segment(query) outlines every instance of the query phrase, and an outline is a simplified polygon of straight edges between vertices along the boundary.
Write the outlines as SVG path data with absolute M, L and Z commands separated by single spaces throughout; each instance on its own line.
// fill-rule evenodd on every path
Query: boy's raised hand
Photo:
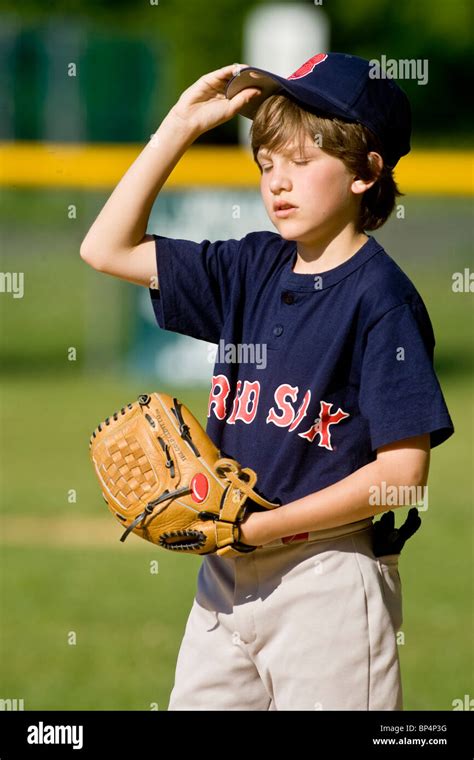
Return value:
M 203 133 L 231 119 L 247 101 L 260 92 L 257 88 L 246 88 L 229 100 L 225 95 L 225 89 L 227 82 L 244 67 L 248 64 L 232 64 L 203 75 L 192 85 L 183 92 L 176 104 L 172 107 L 171 112 L 190 129 L 198 135 Z

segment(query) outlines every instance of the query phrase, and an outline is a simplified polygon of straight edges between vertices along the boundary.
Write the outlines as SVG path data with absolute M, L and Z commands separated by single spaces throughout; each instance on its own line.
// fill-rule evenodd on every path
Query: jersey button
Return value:
M 281 336 L 281 335 L 283 332 L 283 326 L 281 325 L 276 325 L 273 329 L 273 335 L 277 337 Z
M 283 292 L 283 302 L 290 305 L 294 303 L 294 296 L 293 294 L 289 292 L 285 292 L 284 294 Z

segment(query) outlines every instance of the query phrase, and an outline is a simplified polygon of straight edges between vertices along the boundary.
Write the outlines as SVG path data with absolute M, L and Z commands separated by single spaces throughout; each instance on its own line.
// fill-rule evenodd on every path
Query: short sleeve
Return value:
M 197 242 L 154 235 L 159 289 L 149 289 L 153 309 L 159 326 L 164 329 L 213 343 L 218 343 L 231 295 L 233 276 L 241 242 L 234 239 L 212 242 L 208 240 Z
M 361 413 L 368 420 L 372 450 L 396 441 L 430 432 L 431 449 L 443 442 L 453 434 L 454 429 L 433 364 L 433 357 L 435 341 L 430 320 L 421 298 L 419 303 L 406 303 L 393 308 L 383 315 L 369 331 L 362 361 L 359 403 Z

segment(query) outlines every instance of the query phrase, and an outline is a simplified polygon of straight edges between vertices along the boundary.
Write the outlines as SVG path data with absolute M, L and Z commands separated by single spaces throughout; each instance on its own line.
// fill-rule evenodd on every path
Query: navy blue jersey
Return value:
M 268 499 L 287 503 L 337 482 L 376 458 L 377 447 L 428 432 L 434 448 L 455 432 L 433 365 L 435 339 L 427 309 L 412 282 L 372 236 L 348 261 L 319 275 L 293 273 L 297 256 L 296 241 L 285 241 L 277 232 L 252 232 L 240 240 L 194 242 L 155 235 L 159 288 L 149 290 L 159 327 L 218 345 L 209 398 L 207 432 L 224 456 L 231 456 L 258 473 L 257 490 Z

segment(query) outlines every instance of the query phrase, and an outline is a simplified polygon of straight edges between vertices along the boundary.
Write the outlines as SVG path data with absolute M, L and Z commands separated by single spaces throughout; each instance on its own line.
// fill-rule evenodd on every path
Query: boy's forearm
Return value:
M 140 243 L 146 233 L 149 218 L 153 204 L 159 192 L 179 160 L 194 141 L 198 135 L 181 120 L 171 110 L 140 154 L 121 179 L 115 188 L 85 237 L 81 247 L 81 251 L 87 250 L 98 255 L 129 250 Z
M 271 511 L 254 513 L 255 523 L 251 531 L 257 531 L 257 542 L 264 543 L 287 536 L 308 532 L 333 528 L 367 518 L 388 510 L 385 504 L 375 503 L 373 487 L 378 487 L 383 494 L 383 486 L 416 486 L 420 484 L 407 473 L 405 477 L 386 469 L 379 460 L 374 460 L 337 483 Z

